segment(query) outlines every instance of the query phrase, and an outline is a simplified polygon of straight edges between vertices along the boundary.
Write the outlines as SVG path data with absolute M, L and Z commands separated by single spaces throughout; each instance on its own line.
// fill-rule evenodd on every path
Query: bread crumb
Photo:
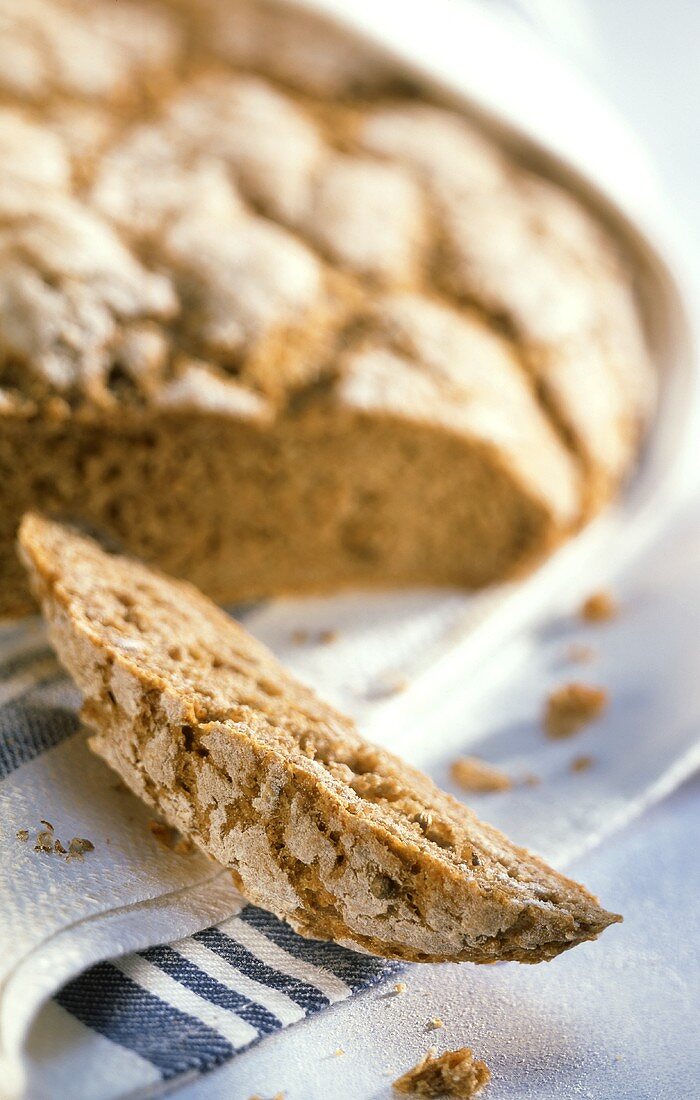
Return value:
M 54 847 L 54 840 L 53 833 L 48 830 L 43 830 L 38 833 L 34 849 L 35 852 L 52 852 Z
M 581 755 L 573 758 L 570 764 L 570 770 L 574 773 L 584 772 L 590 769 L 593 765 L 595 761 L 593 756 L 588 755 Z
M 74 837 L 71 841 L 67 850 L 59 839 L 55 835 L 54 825 L 46 819 L 40 819 L 40 824 L 45 827 L 37 833 L 34 852 L 64 856 L 68 862 L 72 857 L 82 860 L 84 853 L 94 850 L 94 844 L 90 841 L 83 838 Z M 18 840 L 25 843 L 29 838 L 29 829 L 20 829 L 16 835 Z
M 398 1092 L 414 1096 L 435 1097 L 446 1095 L 462 1100 L 468 1100 L 479 1092 L 490 1080 L 490 1071 L 484 1062 L 474 1058 L 473 1052 L 469 1048 L 447 1051 L 438 1057 L 433 1047 L 419 1063 L 402 1076 L 393 1082 L 393 1088 Z
M 407 989 L 407 984 L 402 981 L 395 983 L 393 992 L 397 995 L 405 993 Z
M 369 696 L 372 699 L 381 699 L 393 696 L 402 692 L 408 688 L 410 681 L 404 677 L 387 675 L 384 677 L 380 677 L 377 683 L 370 689 Z
M 596 655 L 595 649 L 591 646 L 577 642 L 573 642 L 567 648 L 565 652 L 565 660 L 571 663 L 588 663 L 594 660 Z
M 429 1030 L 436 1030 L 441 1029 L 444 1025 L 443 1021 L 440 1017 L 436 1016 L 430 1019 L 426 1025 Z
M 169 835 L 175 832 L 175 830 L 161 822 L 152 819 L 148 821 L 148 829 L 157 841 L 164 844 Z
M 149 830 L 158 843 L 163 847 L 180 855 L 185 855 L 190 854 L 194 847 L 193 843 L 190 838 L 180 835 L 177 829 L 162 822 L 153 819 L 148 822 Z
M 334 1057 L 338 1057 L 343 1056 L 345 1055 L 345 1051 L 342 1047 L 338 1047 L 334 1052 Z
M 70 840 L 67 857 L 67 860 L 76 859 L 82 862 L 84 854 L 88 852 L 94 851 L 94 845 L 90 840 L 83 838 L 75 837 Z
M 291 640 L 294 645 L 305 645 L 312 641 L 317 644 L 326 645 L 333 643 L 339 636 L 338 630 L 326 628 L 312 633 L 306 629 L 295 629 L 291 635 Z
M 617 616 L 619 609 L 617 602 L 611 593 L 605 590 L 599 590 L 588 596 L 581 605 L 579 615 L 582 620 L 589 623 L 596 623 L 609 621 Z
M 550 738 L 559 739 L 571 736 L 602 715 L 608 706 L 608 693 L 602 688 L 576 682 L 571 682 L 561 686 L 550 693 L 546 702 L 543 718 L 543 729 Z
M 450 774 L 453 781 L 466 791 L 482 793 L 489 792 L 502 791 L 512 787 L 512 780 L 506 774 L 495 767 L 473 756 L 465 756 L 457 759 L 451 765 Z

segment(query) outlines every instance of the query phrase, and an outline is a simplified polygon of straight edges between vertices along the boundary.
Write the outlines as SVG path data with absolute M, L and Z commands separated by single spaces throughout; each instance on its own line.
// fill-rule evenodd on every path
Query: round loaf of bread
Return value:
M 629 264 L 619 243 L 581 202 L 500 148 L 460 112 L 446 107 L 381 56 L 313 16 L 261 0 L 25 0 L 4 12 L 0 114 L 0 612 L 23 612 L 29 596 L 12 548 L 19 518 L 28 507 L 88 522 L 140 557 L 194 582 L 218 602 L 349 587 L 428 585 L 479 587 L 528 570 L 615 493 L 633 463 L 654 401 L 654 376 L 642 334 Z

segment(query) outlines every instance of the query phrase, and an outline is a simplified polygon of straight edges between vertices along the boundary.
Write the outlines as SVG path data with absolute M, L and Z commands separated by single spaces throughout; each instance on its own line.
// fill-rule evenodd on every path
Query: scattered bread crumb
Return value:
M 94 845 L 90 840 L 83 838 L 75 837 L 70 840 L 67 857 L 67 860 L 76 859 L 82 862 L 84 854 L 89 852 L 94 851 Z
M 338 1047 L 334 1052 L 334 1057 L 338 1057 L 343 1056 L 345 1055 L 345 1051 L 342 1047 Z
M 479 1092 L 490 1080 L 490 1071 L 484 1062 L 474 1058 L 473 1052 L 468 1048 L 448 1051 L 437 1057 L 435 1048 L 431 1048 L 419 1063 L 402 1076 L 393 1082 L 393 1088 L 398 1092 L 414 1096 L 435 1097 L 446 1095 L 463 1100 L 468 1100 Z
M 581 606 L 579 612 L 580 618 L 589 623 L 595 623 L 609 621 L 617 616 L 619 609 L 617 602 L 611 593 L 605 590 L 600 590 L 589 595 Z
M 404 677 L 387 675 L 379 678 L 368 694 L 371 699 L 381 699 L 393 696 L 402 692 L 408 688 L 410 681 Z
M 587 755 L 581 755 L 573 758 L 570 764 L 570 770 L 575 773 L 583 772 L 589 770 L 595 762 L 594 757 Z
M 94 851 L 94 844 L 87 839 L 74 837 L 70 842 L 67 850 L 59 839 L 55 835 L 54 825 L 46 819 L 40 819 L 40 824 L 45 827 L 38 831 L 34 848 L 35 852 L 65 856 L 67 861 L 76 858 L 82 861 L 83 855 L 88 852 Z M 18 840 L 25 842 L 29 839 L 29 829 L 20 829 L 16 835 Z
M 176 830 L 169 826 L 156 820 L 152 819 L 148 821 L 148 829 L 157 841 L 168 847 L 173 846 L 168 842 Z M 174 837 L 172 842 L 174 845 Z
M 603 714 L 608 704 L 608 693 L 602 688 L 576 682 L 571 682 L 561 686 L 550 693 L 546 702 L 543 718 L 543 727 L 549 737 L 556 739 L 569 737 Z
M 497 768 L 473 756 L 465 756 L 457 759 L 451 765 L 450 774 L 453 781 L 466 791 L 482 793 L 487 792 L 503 791 L 512 787 L 512 780 L 503 772 Z
M 305 645 L 311 642 L 323 645 L 327 645 L 337 640 L 339 636 L 338 630 L 326 628 L 313 633 L 306 629 L 295 629 L 291 635 L 291 640 L 294 645 Z
M 401 980 L 394 985 L 394 994 L 399 995 L 405 993 L 407 989 L 407 984 Z
M 38 833 L 35 844 L 34 849 L 35 852 L 52 852 L 54 849 L 54 837 L 52 831 L 48 830 L 43 830 Z
M 572 642 L 567 648 L 565 652 L 565 659 L 570 663 L 589 663 L 595 659 L 596 651 L 592 646 L 577 642 Z
M 165 848 L 179 855 L 186 855 L 192 852 L 194 845 L 190 838 L 180 835 L 177 829 L 162 822 L 153 819 L 148 822 L 149 830 L 159 844 Z
M 437 1030 L 441 1029 L 444 1025 L 443 1021 L 440 1017 L 436 1016 L 430 1019 L 426 1025 L 429 1030 Z

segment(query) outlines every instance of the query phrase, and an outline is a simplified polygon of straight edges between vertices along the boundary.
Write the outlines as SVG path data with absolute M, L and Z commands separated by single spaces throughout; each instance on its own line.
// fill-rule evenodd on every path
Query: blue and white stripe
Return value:
M 272 1033 L 390 977 L 398 968 L 381 960 L 358 955 L 336 945 L 305 940 L 271 915 L 249 905 L 235 918 L 170 945 L 154 947 L 112 962 L 100 963 L 64 987 L 56 996 L 57 1003 L 88 1027 L 150 1063 L 165 1081 L 193 1071 L 205 1073 Z
M 148 1067 L 152 1078 L 171 1083 L 181 1076 L 205 1073 L 267 1036 L 383 980 L 398 967 L 332 944 L 306 940 L 272 915 L 249 905 L 233 918 L 171 944 L 157 946 L 96 965 L 69 982 L 54 997 L 56 1003 L 82 1025 Z M 0 781 L 79 731 L 77 694 L 63 675 L 40 630 L 0 632 Z

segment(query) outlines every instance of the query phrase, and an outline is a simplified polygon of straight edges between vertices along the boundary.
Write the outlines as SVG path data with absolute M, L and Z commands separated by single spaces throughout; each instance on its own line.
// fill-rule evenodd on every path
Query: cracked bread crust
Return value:
M 228 602 L 276 593 L 370 584 L 483 584 L 527 569 L 608 499 L 634 460 L 654 400 L 654 380 L 634 299 L 632 275 L 619 245 L 579 201 L 516 162 L 459 113 L 438 104 L 368 47 L 308 14 L 264 0 L 119 0 L 1 0 L 4 69 L 0 76 L 0 572 L 4 579 L 0 611 L 28 606 L 11 547 L 22 511 L 33 507 L 96 524 L 134 553 L 199 583 L 213 598 Z M 315 530 L 314 495 L 327 480 L 326 498 L 337 528 L 319 553 L 300 529 Z M 235 551 L 225 514 L 208 500 L 207 482 L 226 484 L 239 519 Z M 270 515 L 263 508 L 284 461 L 292 489 Z M 410 516 L 424 499 L 441 531 L 437 541 Z M 200 479 L 172 471 L 179 440 Z M 315 432 L 322 417 L 329 434 L 349 443 L 325 448 Z M 370 467 L 384 452 L 390 457 L 379 488 Z M 493 501 L 507 516 L 487 538 Z M 299 533 L 291 540 L 280 516 L 299 516 Z M 143 515 L 148 535 L 134 533 L 133 515 Z M 435 494 L 444 483 L 453 495 L 450 507 Z M 470 513 L 459 512 L 466 494 L 475 496 Z M 347 468 L 341 485 L 333 482 L 334 467 Z
M 95 730 L 90 746 L 113 766 L 131 788 L 216 859 L 230 867 L 241 890 L 252 901 L 276 913 L 304 935 L 334 941 L 378 955 L 418 961 L 539 962 L 598 934 L 618 917 L 603 910 L 591 894 L 497 832 L 399 758 L 362 740 L 351 722 L 290 677 L 267 650 L 190 585 L 167 578 L 130 559 L 105 553 L 96 543 L 59 524 L 29 514 L 20 530 L 20 552 L 44 611 L 57 652 L 84 695 L 83 718 Z

